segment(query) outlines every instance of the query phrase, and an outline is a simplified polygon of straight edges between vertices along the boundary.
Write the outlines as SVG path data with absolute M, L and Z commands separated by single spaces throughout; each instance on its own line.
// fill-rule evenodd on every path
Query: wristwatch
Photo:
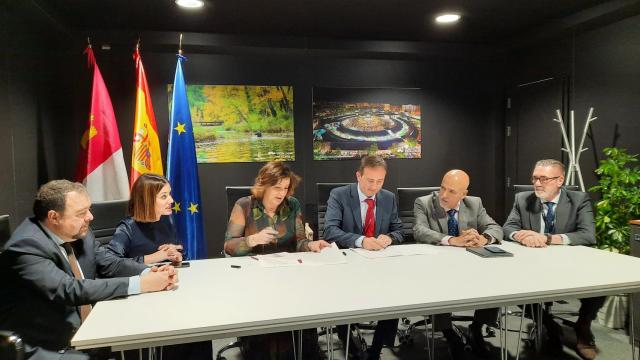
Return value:
M 552 245 L 552 235 L 548 233 L 545 234 L 547 239 L 546 244 L 548 245 Z

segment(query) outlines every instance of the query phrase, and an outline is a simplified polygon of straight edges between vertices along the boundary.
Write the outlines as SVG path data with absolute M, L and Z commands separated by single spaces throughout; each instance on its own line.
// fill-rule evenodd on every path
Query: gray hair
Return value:
M 560 168 L 562 172 L 562 173 L 564 177 L 565 171 L 565 165 L 561 162 L 557 160 L 553 159 L 544 159 L 536 162 L 535 167 L 544 167 L 555 166 Z

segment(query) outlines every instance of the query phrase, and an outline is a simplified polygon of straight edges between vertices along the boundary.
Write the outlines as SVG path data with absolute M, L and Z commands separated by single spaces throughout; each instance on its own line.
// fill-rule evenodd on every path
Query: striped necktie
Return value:
M 80 280 L 84 279 L 81 272 L 79 263 L 74 253 L 73 248 L 70 243 L 66 242 L 63 245 L 63 247 L 67 253 L 68 260 L 74 276 L 75 278 Z M 92 308 L 90 304 L 88 304 L 79 306 L 80 310 L 81 321 L 84 322 L 88 316 Z

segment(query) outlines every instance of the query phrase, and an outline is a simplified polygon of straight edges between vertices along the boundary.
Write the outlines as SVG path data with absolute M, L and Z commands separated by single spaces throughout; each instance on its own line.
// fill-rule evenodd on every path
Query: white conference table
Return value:
M 111 347 L 113 351 L 316 327 L 406 316 L 419 316 L 447 312 L 640 291 L 640 259 L 585 247 L 554 246 L 547 248 L 528 248 L 508 242 L 501 247 L 516 254 L 509 258 L 481 258 L 460 248 L 433 246 L 437 254 L 368 259 L 346 250 L 347 264 L 265 268 L 249 257 L 191 261 L 191 268 L 180 269 L 180 287 L 174 291 L 150 293 L 97 303 L 70 343 L 78 349 Z M 232 263 L 242 268 L 231 268 Z

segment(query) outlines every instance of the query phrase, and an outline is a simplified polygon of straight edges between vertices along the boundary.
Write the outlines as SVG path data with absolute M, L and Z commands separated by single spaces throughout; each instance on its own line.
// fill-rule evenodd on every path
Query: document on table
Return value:
M 424 244 L 408 244 L 406 245 L 393 245 L 381 250 L 373 251 L 360 248 L 352 248 L 350 250 L 366 258 L 373 259 L 401 256 L 424 255 L 434 255 L 439 253 L 435 246 Z
M 313 266 L 339 264 L 346 263 L 346 259 L 342 251 L 340 251 L 335 243 L 330 247 L 324 248 L 321 252 L 317 253 L 311 252 L 305 252 L 291 253 L 285 252 L 254 256 L 253 258 L 257 259 L 260 266 L 267 267 L 298 266 Z

